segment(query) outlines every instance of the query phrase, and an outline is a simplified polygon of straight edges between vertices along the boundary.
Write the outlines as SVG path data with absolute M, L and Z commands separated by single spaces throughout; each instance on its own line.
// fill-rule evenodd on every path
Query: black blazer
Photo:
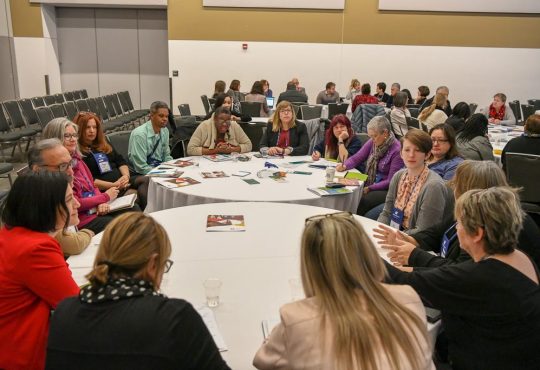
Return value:
M 281 101 L 298 102 L 303 102 L 307 103 L 308 99 L 307 95 L 304 93 L 300 91 L 294 90 L 286 90 L 286 91 L 280 94 L 277 103 L 278 105 Z
M 309 146 L 309 138 L 307 133 L 307 129 L 305 124 L 297 120 L 296 121 L 296 126 L 289 129 L 290 146 L 293 148 L 292 156 L 299 156 L 308 154 Z M 260 147 L 273 147 L 277 144 L 279 136 L 279 132 L 272 132 L 272 123 L 270 122 L 266 125 L 266 130 L 260 141 Z

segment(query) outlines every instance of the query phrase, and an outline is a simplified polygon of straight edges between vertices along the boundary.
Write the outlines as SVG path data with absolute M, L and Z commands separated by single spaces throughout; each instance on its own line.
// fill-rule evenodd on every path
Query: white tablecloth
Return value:
M 219 278 L 223 284 L 220 295 L 221 303 L 214 311 L 217 323 L 229 351 L 221 353 L 232 369 L 252 369 L 251 363 L 255 353 L 263 342 L 262 321 L 267 320 L 274 322 L 279 320 L 279 307 L 293 299 L 288 280 L 300 277 L 300 238 L 307 216 L 336 212 L 330 209 L 290 204 L 241 202 L 243 203 L 222 203 L 183 207 L 157 212 L 151 215 L 167 230 L 171 241 L 173 266 L 169 273 L 164 275 L 162 291 L 170 297 L 184 298 L 196 306 L 205 303 L 203 281 L 208 278 Z M 206 219 L 209 214 L 245 215 L 246 232 L 206 233 Z M 82 255 L 69 257 L 68 263 L 78 284 L 85 283 L 84 275 L 91 269 L 101 233 L 94 237 L 93 244 Z M 362 217 L 356 216 L 372 240 L 372 229 L 379 223 Z M 440 325 L 428 324 L 428 330 L 433 341 Z M 387 254 L 378 247 L 379 254 L 385 259 Z
M 325 186 L 325 169 L 310 168 L 307 163 L 291 168 L 285 168 L 281 167 L 290 162 L 312 159 L 308 156 L 292 157 L 265 159 L 253 157 L 249 162 L 213 162 L 202 157 L 190 157 L 198 162 L 198 166 L 184 167 L 183 177 L 190 177 L 202 183 L 184 187 L 171 189 L 158 184 L 166 180 L 153 178 L 150 182 L 146 212 L 148 213 L 176 207 L 211 203 L 249 201 L 260 202 L 274 202 L 302 204 L 329 208 L 356 213 L 362 192 L 362 187 L 350 187 L 353 193 L 344 195 L 328 196 L 321 197 L 307 190 L 308 187 Z M 264 169 L 264 162 L 273 163 L 290 172 L 299 171 L 311 172 L 311 175 L 306 175 L 287 173 L 286 182 L 280 183 L 268 178 L 257 178 L 257 171 Z M 205 179 L 200 174 L 204 171 L 223 171 L 230 177 Z M 236 171 L 250 171 L 251 174 L 244 177 L 232 176 Z M 249 185 L 241 179 L 255 179 L 261 184 Z
M 501 156 L 502 152 L 508 141 L 515 137 L 521 136 L 524 130 L 523 126 L 518 126 L 508 127 L 496 125 L 488 125 L 488 136 L 493 148 L 493 153 L 497 164 L 501 165 Z

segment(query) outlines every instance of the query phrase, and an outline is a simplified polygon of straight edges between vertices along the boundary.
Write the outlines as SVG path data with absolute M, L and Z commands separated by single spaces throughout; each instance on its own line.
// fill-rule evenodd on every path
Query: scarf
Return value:
M 499 120 L 503 120 L 505 115 L 506 107 L 506 105 L 503 105 L 498 112 L 496 110 L 492 103 L 489 108 L 489 118 L 493 118 Z
M 79 300 L 84 303 L 92 304 L 118 300 L 149 295 L 163 296 L 155 291 L 152 283 L 148 281 L 129 277 L 115 278 L 110 278 L 104 286 L 96 287 L 90 284 L 82 288 L 79 294 Z
M 395 203 L 395 207 L 404 211 L 403 226 L 405 229 L 409 229 L 409 221 L 411 214 L 420 192 L 427 180 L 430 171 L 426 165 L 421 173 L 418 177 L 413 177 L 409 175 L 408 170 L 401 178 L 399 184 Z
M 384 157 L 389 149 L 393 144 L 395 140 L 395 136 L 393 132 L 390 132 L 388 137 L 381 145 L 377 147 L 374 142 L 370 155 L 367 160 L 366 165 L 366 171 L 368 178 L 366 181 L 366 185 L 371 185 L 375 183 L 376 179 L 378 163 L 381 158 Z

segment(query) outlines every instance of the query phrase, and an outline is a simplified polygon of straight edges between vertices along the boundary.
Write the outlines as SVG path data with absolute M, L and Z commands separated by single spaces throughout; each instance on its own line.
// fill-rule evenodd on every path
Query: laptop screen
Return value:
M 266 101 L 269 108 L 272 109 L 274 108 L 274 98 L 272 97 L 266 97 Z

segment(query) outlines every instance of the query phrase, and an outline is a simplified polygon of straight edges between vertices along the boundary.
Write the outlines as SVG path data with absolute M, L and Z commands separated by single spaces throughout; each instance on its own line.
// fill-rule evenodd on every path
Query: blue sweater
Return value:
M 430 169 L 442 177 L 443 180 L 447 181 L 451 179 L 454 175 L 457 167 L 464 159 L 460 157 L 455 157 L 447 160 L 442 160 L 428 165 L 429 170 Z
M 347 147 L 347 149 L 349 157 L 350 157 L 360 150 L 360 149 L 362 145 L 360 141 L 356 135 L 354 135 L 351 139 Z M 315 146 L 313 150 L 313 151 L 317 151 L 321 154 L 321 158 L 325 158 L 325 139 L 324 139 L 316 145 Z M 337 158 L 333 158 L 331 159 L 335 159 Z

